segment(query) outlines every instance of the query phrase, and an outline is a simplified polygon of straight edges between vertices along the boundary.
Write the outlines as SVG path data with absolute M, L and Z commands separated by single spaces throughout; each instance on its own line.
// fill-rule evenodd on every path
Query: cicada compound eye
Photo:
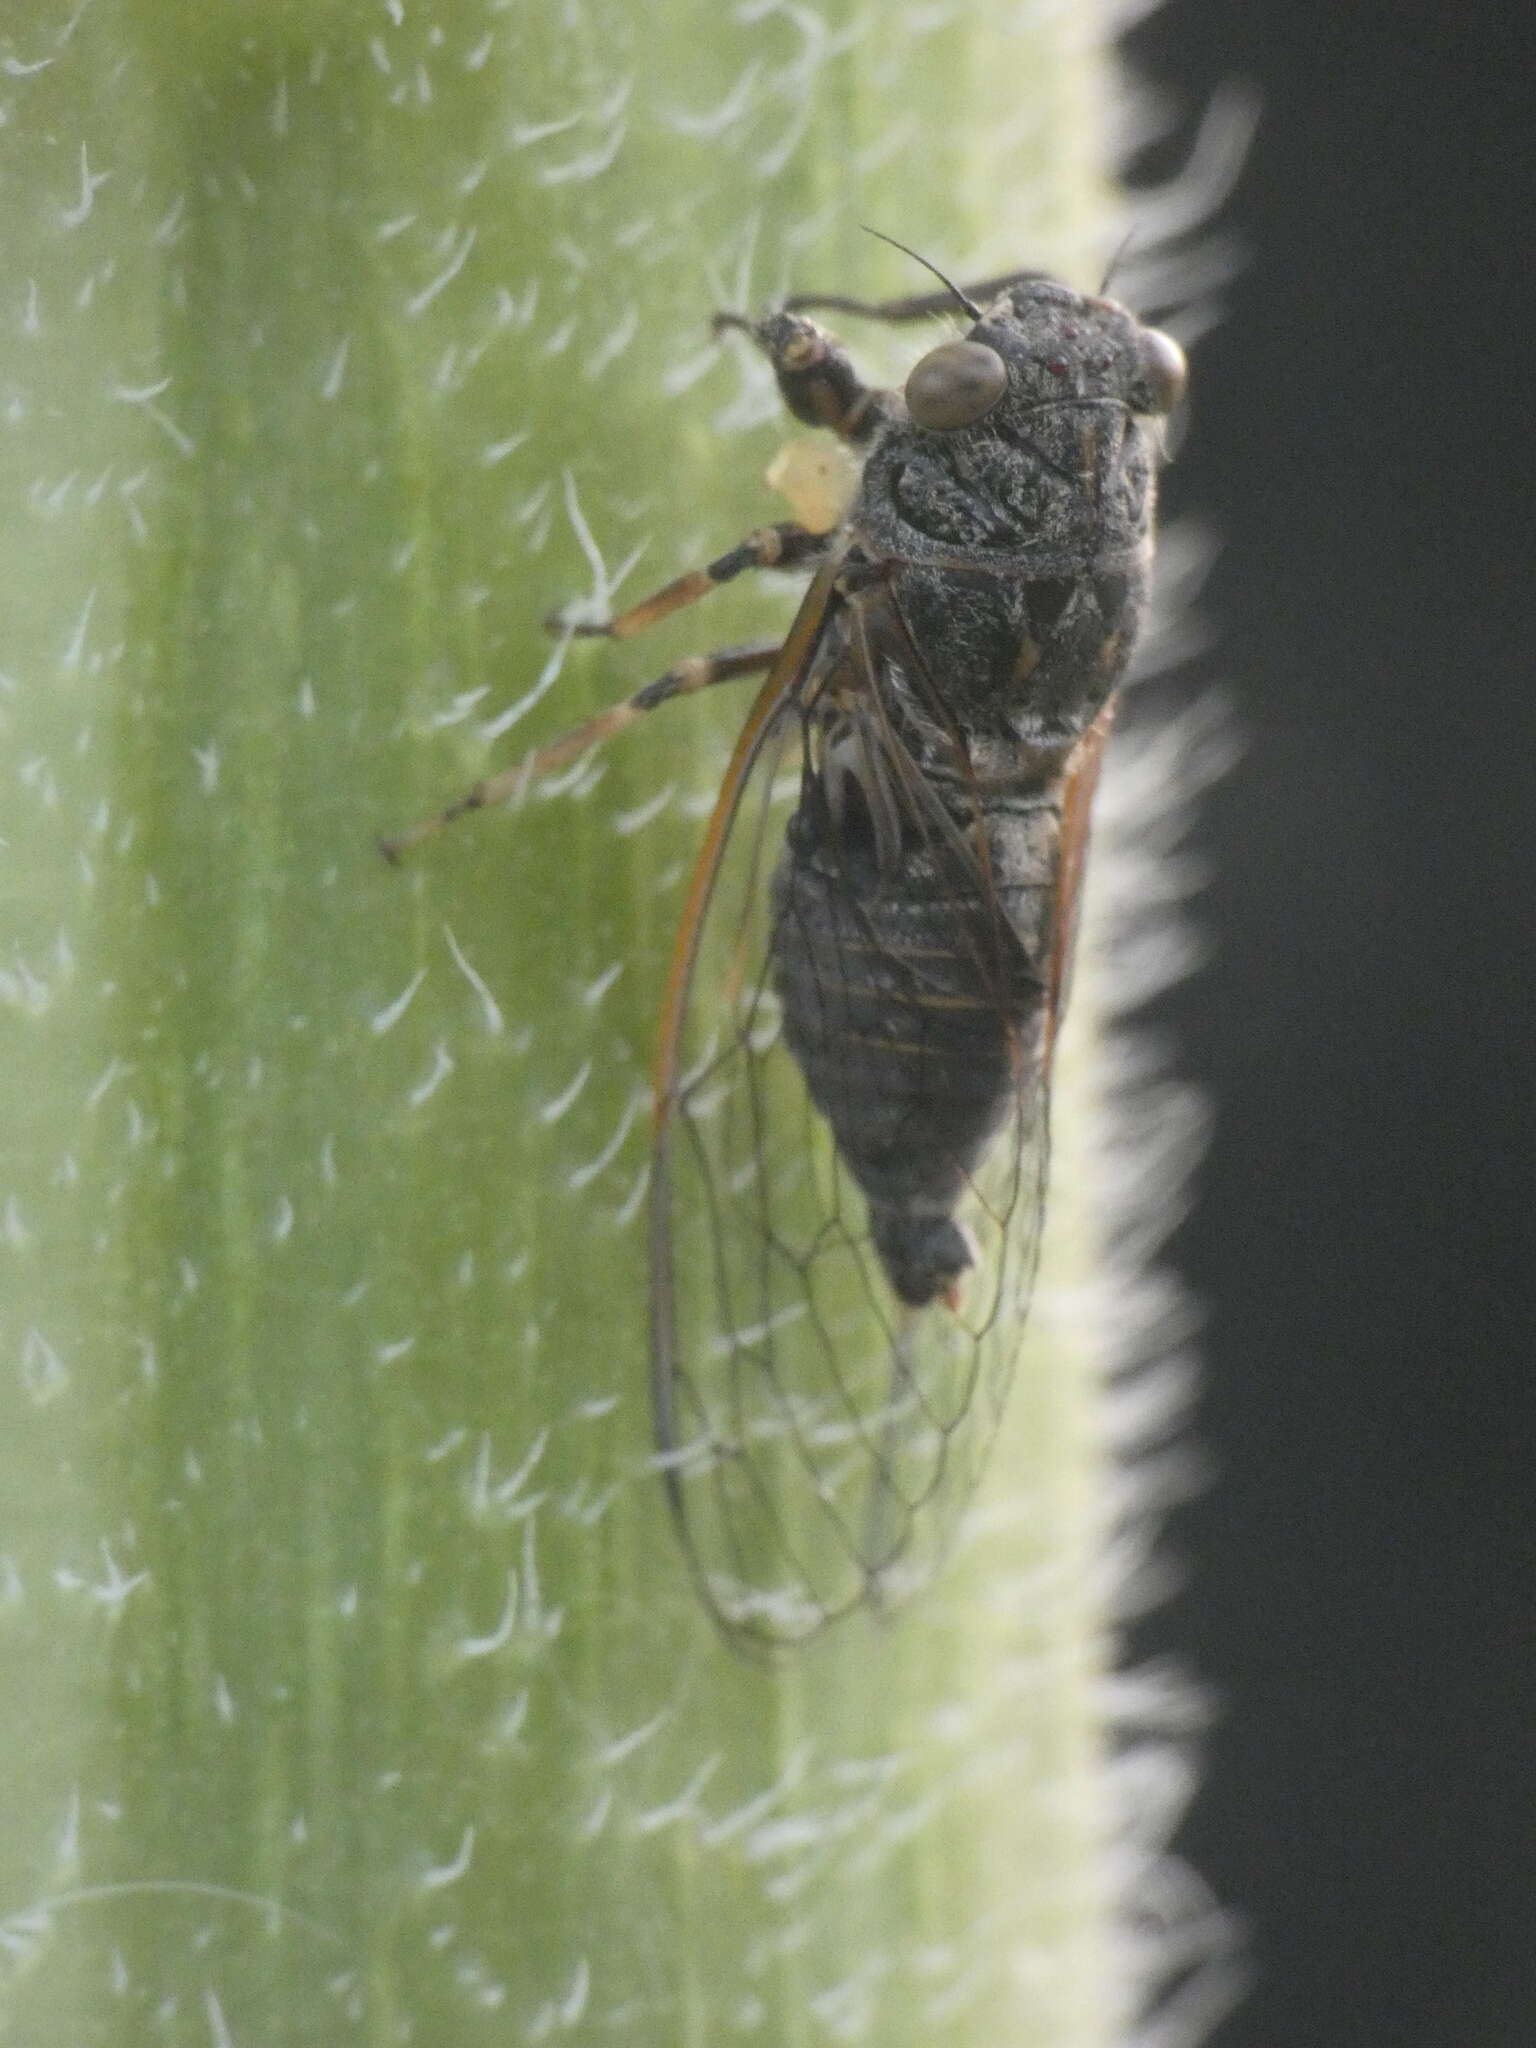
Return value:
M 1187 364 L 1183 350 L 1173 338 L 1159 330 L 1146 328 L 1139 335 L 1139 377 L 1131 399 L 1137 411 L 1164 416 L 1172 411 L 1184 394 L 1187 383 Z
M 999 401 L 1007 387 L 1007 371 L 1001 355 L 987 345 L 966 339 L 943 343 L 924 356 L 910 372 L 905 387 L 906 406 L 913 421 L 921 427 L 942 431 L 958 429 L 978 421 Z

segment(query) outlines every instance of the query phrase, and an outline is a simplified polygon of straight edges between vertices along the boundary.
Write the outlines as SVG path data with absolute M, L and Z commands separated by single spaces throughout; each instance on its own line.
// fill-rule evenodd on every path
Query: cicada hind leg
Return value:
M 562 767 L 610 739 L 665 702 L 768 669 L 780 651 L 778 641 L 736 647 L 682 660 L 637 692 L 492 775 L 481 779 L 448 805 L 400 833 L 378 840 L 379 850 L 393 865 L 418 845 L 473 811 L 510 802 L 524 794 L 535 780 Z

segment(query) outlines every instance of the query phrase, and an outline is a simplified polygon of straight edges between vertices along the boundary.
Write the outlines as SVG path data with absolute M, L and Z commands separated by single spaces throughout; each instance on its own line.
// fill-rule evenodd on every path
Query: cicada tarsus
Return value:
M 589 632 L 625 639 L 752 568 L 808 569 L 812 581 L 786 637 L 689 660 L 385 846 L 392 857 L 461 813 L 506 799 L 667 701 L 749 674 L 766 673 L 727 766 L 689 885 L 662 1004 L 656 1060 L 649 1221 L 651 1372 L 658 1461 L 686 1555 L 708 1609 L 739 1647 L 768 1649 L 808 1637 L 855 1608 L 894 1601 L 930 1576 L 984 1463 L 1020 1349 L 1036 1268 L 1047 1175 L 1049 1070 L 1067 992 L 1092 793 L 1113 703 L 1147 604 L 1159 423 L 1180 398 L 1186 373 L 1179 346 L 1113 302 L 1031 272 L 880 304 L 801 296 L 761 319 L 717 315 L 765 353 L 792 414 L 841 438 L 861 462 L 852 504 L 830 530 L 776 523 Z M 830 307 L 883 320 L 930 319 L 957 305 L 970 326 L 922 355 L 899 392 L 864 385 L 842 344 L 808 315 Z

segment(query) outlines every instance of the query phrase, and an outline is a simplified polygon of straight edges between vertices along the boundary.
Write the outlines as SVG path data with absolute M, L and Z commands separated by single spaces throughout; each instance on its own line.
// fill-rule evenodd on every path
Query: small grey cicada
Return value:
M 1029 272 L 883 304 L 804 296 L 757 320 L 721 315 L 766 354 L 791 413 L 838 436 L 862 460 L 858 489 L 839 524 L 777 523 L 591 631 L 626 638 L 752 567 L 806 568 L 811 584 L 785 638 L 691 659 L 386 846 L 392 857 L 460 813 L 503 799 L 672 698 L 765 671 L 725 773 L 687 894 L 659 1019 L 649 1226 L 652 1389 L 659 1464 L 688 1560 L 709 1610 L 734 1644 L 763 1651 L 804 1638 L 857 1607 L 896 1600 L 929 1577 L 981 1470 L 1019 1353 L 1035 1273 L 1046 1184 L 1048 1077 L 1066 995 L 1093 789 L 1114 699 L 1147 605 L 1158 428 L 1185 385 L 1180 348 L 1113 302 Z M 932 317 L 954 303 L 972 324 L 920 358 L 900 392 L 865 386 L 844 347 L 807 314 L 830 307 L 889 321 Z

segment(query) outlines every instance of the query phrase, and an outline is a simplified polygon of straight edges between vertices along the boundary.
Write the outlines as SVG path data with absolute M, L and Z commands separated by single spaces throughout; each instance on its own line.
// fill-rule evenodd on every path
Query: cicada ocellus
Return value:
M 803 1639 L 854 1608 L 899 1597 L 928 1577 L 983 1465 L 1020 1349 L 1036 1268 L 1047 1176 L 1049 1068 L 1067 991 L 1091 800 L 1113 700 L 1147 604 L 1158 428 L 1185 384 L 1181 350 L 1117 304 L 1034 273 L 884 304 L 802 297 L 759 320 L 718 315 L 766 353 L 791 413 L 840 437 L 862 460 L 852 504 L 830 531 L 780 522 L 591 631 L 625 638 L 752 567 L 806 568 L 811 585 L 785 638 L 691 659 L 386 846 L 393 856 L 460 813 L 504 799 L 666 701 L 740 676 L 767 672 L 732 754 L 689 886 L 662 1005 L 657 1052 L 649 1233 L 651 1365 L 657 1458 L 687 1557 L 708 1608 L 737 1644 L 765 1648 Z M 887 320 L 931 317 L 958 302 L 971 325 L 919 359 L 901 392 L 865 386 L 843 346 L 807 315 L 830 306 Z

